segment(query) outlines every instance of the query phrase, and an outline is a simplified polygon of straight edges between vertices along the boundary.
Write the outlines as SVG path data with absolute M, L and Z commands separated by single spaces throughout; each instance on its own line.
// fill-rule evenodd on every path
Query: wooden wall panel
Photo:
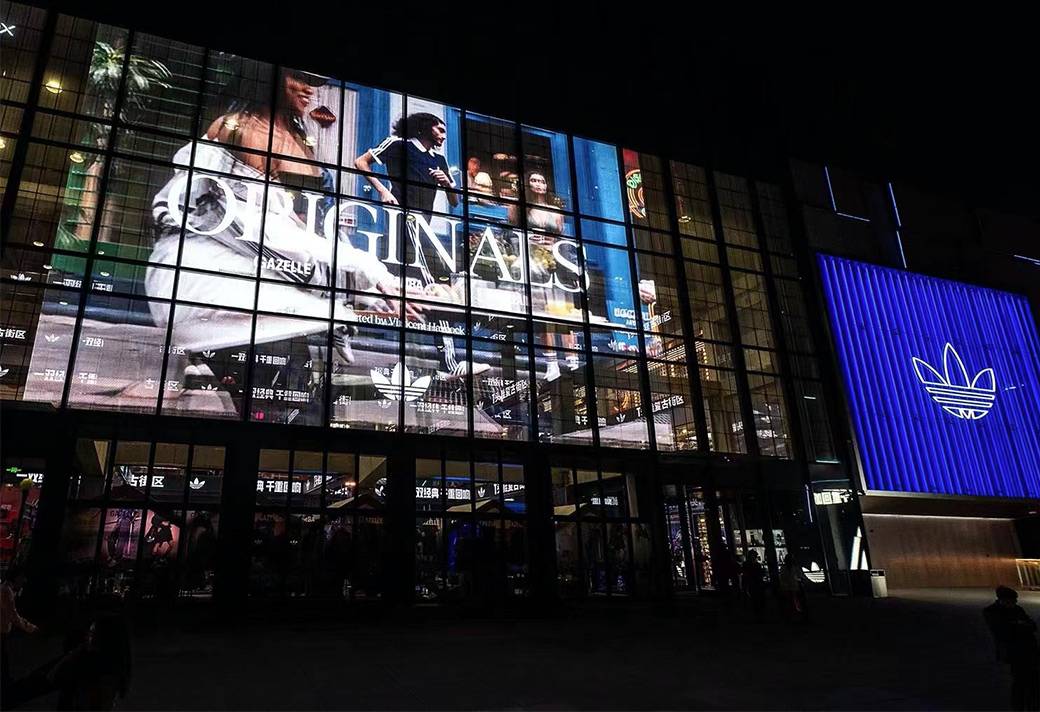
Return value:
M 888 588 L 994 586 L 1000 584 L 1018 586 L 1017 570 L 1014 561 L 1019 555 L 1019 544 L 1012 520 L 971 518 L 864 514 L 872 567 L 886 569 Z

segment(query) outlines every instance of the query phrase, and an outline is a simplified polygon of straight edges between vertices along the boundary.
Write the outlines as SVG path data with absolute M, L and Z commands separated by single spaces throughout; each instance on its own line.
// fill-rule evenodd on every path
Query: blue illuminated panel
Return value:
M 1006 497 L 1040 497 L 1040 343 L 1027 299 L 1017 295 L 820 254 L 819 259 L 830 318 L 862 460 L 868 490 Z

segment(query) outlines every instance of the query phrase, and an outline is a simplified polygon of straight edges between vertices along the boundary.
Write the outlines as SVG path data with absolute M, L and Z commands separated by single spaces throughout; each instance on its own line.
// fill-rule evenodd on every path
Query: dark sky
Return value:
M 662 9 L 665 3 L 579 5 L 562 1 L 521 4 L 484 4 L 319 2 L 256 3 L 189 0 L 162 3 L 61 0 L 50 4 L 63 10 L 264 59 L 464 105 L 472 109 L 691 160 L 709 159 L 734 172 L 775 165 L 777 156 L 793 155 L 867 170 L 960 196 L 974 204 L 1040 216 L 1036 96 L 1037 64 L 1028 22 L 976 16 L 908 18 L 905 7 L 871 7 L 865 16 L 831 17 L 832 8 L 806 8 L 797 15 L 748 8 L 720 11 Z

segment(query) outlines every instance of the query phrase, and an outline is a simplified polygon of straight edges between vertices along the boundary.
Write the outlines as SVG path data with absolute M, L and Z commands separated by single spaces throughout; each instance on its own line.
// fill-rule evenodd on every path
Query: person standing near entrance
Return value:
M 803 623 L 808 623 L 808 614 L 805 590 L 800 568 L 793 553 L 789 553 L 780 568 L 778 580 L 779 586 L 787 613 L 791 620 Z
M 766 597 L 766 591 L 763 568 L 759 560 L 758 553 L 753 549 L 748 551 L 746 559 L 742 567 L 742 585 L 744 594 L 749 599 L 756 621 L 764 620 Z
M 1012 710 L 1040 710 L 1040 649 L 1036 637 L 1037 624 L 1017 603 L 1018 595 L 1015 590 L 1005 586 L 1000 586 L 995 589 L 996 601 L 984 609 L 983 614 L 994 639 L 997 660 L 1009 666 L 1012 679 Z

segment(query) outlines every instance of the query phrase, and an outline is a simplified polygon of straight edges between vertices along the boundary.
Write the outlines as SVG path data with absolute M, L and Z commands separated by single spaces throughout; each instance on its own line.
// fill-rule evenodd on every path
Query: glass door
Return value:
M 670 568 L 673 590 L 677 592 L 695 592 L 716 589 L 715 573 L 713 569 L 708 525 L 709 509 L 705 500 L 702 488 L 688 485 L 666 485 L 663 492 L 665 523 L 670 561 Z

